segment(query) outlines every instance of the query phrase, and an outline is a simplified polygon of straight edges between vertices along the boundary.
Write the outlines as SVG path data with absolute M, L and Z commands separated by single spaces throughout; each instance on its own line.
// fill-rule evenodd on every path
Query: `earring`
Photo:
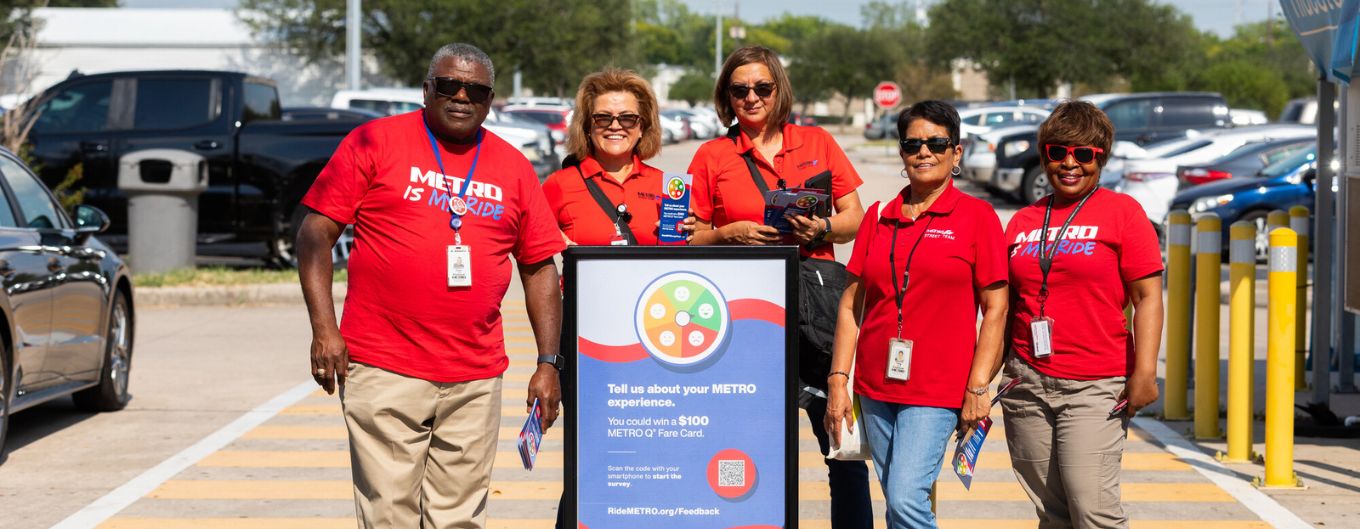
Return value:
M 961 170 L 960 166 L 956 165 L 951 169 L 951 176 L 956 177 L 957 177 L 961 174 Z
M 899 172 L 900 177 L 904 179 L 909 179 L 909 177 L 906 170 L 902 168 Z

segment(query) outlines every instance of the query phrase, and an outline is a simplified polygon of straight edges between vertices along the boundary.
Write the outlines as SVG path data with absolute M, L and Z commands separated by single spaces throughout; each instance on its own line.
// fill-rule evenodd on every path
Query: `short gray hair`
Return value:
M 456 58 L 479 63 L 487 69 L 490 75 L 490 80 L 493 87 L 495 82 L 495 70 L 491 58 L 483 51 L 475 46 L 465 43 L 453 43 L 445 45 L 436 51 L 429 64 L 426 77 L 428 79 L 434 78 L 437 65 L 444 60 L 450 58 Z

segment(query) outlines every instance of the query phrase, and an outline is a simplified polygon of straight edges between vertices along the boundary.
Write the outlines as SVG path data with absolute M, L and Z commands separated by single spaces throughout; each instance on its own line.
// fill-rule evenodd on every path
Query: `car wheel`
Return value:
M 1255 227 L 1256 231 L 1255 250 L 1255 254 L 1257 262 L 1267 262 L 1269 253 L 1269 234 L 1267 230 L 1267 220 L 1270 212 L 1264 210 L 1254 210 L 1247 213 L 1240 218 L 1241 221 L 1251 222 Z
M 298 205 L 293 211 L 289 218 L 289 223 L 287 227 L 279 227 L 275 229 L 275 234 L 269 243 L 269 264 L 278 268 L 296 268 L 297 262 L 296 247 L 295 243 L 297 234 L 302 222 L 308 211 L 305 206 Z
M 93 412 L 114 411 L 123 409 L 130 399 L 128 388 L 133 344 L 134 317 L 126 297 L 121 290 L 116 290 L 110 310 L 110 318 L 105 343 L 105 357 L 98 386 L 77 392 L 73 395 L 76 406 L 81 410 Z
M 12 396 L 11 386 L 11 373 L 7 356 L 4 351 L 0 351 L 0 463 L 3 463 L 5 459 L 5 453 L 4 446 L 8 430 Z M 5 350 L 9 349 L 6 344 Z
M 1036 166 L 1025 173 L 1019 192 L 1021 200 L 1026 204 L 1032 204 L 1052 192 L 1050 184 L 1042 167 Z

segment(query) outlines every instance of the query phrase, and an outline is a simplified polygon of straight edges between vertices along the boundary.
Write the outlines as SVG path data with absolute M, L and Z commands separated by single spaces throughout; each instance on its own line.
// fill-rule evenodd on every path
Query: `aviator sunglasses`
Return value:
M 759 98 L 767 98 L 771 96 L 775 89 L 775 84 L 771 82 L 762 82 L 756 84 L 754 87 L 741 84 L 732 84 L 727 87 L 728 94 L 733 98 L 742 100 L 746 99 L 751 91 L 754 91 Z
M 1065 160 L 1068 155 L 1072 156 L 1078 163 L 1087 164 L 1095 160 L 1097 154 L 1102 154 L 1106 151 L 1098 147 L 1090 146 L 1069 146 L 1053 144 L 1046 144 L 1044 147 L 1045 154 L 1049 161 L 1058 162 Z
M 472 102 L 478 104 L 486 102 L 491 96 L 493 89 L 492 87 L 476 83 L 466 82 L 449 77 L 434 77 L 429 80 L 432 82 L 434 91 L 440 95 L 452 98 L 456 96 L 460 90 L 466 91 L 467 98 Z
M 594 128 L 599 129 L 608 129 L 616 119 L 621 128 L 628 130 L 635 128 L 639 125 L 641 118 L 638 114 L 624 113 L 626 114 L 613 115 L 605 113 L 597 113 L 591 115 L 591 122 Z
M 917 153 L 924 144 L 931 153 L 937 154 L 941 154 L 948 150 L 952 143 L 951 139 L 947 137 L 933 137 L 925 139 L 911 138 L 901 140 L 900 144 L 905 153 L 912 154 Z

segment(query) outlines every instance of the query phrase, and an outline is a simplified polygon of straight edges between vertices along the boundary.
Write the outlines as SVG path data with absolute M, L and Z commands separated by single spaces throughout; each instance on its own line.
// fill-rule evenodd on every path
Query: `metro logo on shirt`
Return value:
M 439 174 L 431 169 L 422 173 L 420 167 L 411 166 L 410 184 L 403 194 L 403 198 L 415 202 L 423 202 L 427 205 L 449 212 L 449 198 L 460 194 L 466 178 Z M 485 217 L 489 216 L 498 222 L 505 210 L 502 203 L 503 190 L 497 185 L 477 181 L 474 174 L 474 180 L 469 186 L 465 200 L 468 210 L 467 214 Z

